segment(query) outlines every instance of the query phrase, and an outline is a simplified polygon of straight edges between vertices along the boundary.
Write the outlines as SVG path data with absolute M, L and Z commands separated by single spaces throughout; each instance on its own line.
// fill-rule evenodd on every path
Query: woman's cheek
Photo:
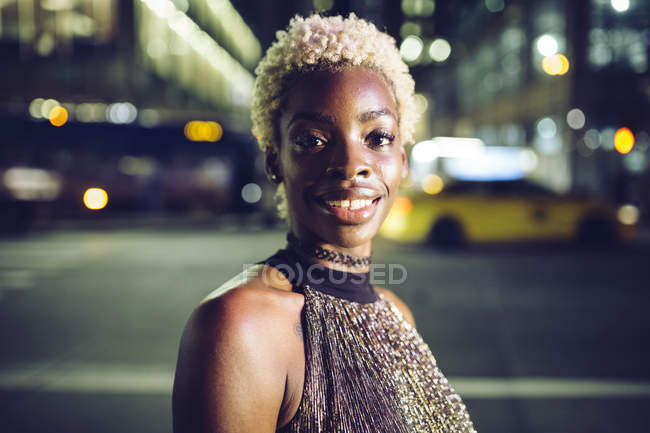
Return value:
M 393 188 L 396 189 L 400 182 L 403 169 L 401 159 L 396 157 L 395 155 L 391 155 L 390 158 L 385 158 L 380 161 L 378 165 L 378 169 L 385 184 L 390 188 L 389 193 L 394 193 Z

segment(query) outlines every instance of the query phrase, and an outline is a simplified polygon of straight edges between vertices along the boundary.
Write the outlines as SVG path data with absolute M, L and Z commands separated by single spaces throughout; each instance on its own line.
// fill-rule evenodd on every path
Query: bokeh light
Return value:
M 630 4 L 629 0 L 611 0 L 610 3 L 612 7 L 615 11 L 620 13 L 629 10 Z
M 567 73 L 568 72 L 570 67 L 570 63 L 568 59 L 565 55 L 561 54 L 557 54 L 561 62 L 562 66 L 560 70 L 559 75 L 563 75 Z
M 184 132 L 187 139 L 198 142 L 202 141 L 209 142 L 217 142 L 223 137 L 223 129 L 219 123 L 212 121 L 190 121 L 185 125 Z
M 85 191 L 83 198 L 84 205 L 89 209 L 94 210 L 98 210 L 102 209 L 107 205 L 108 199 L 108 194 L 104 189 L 100 188 L 90 188 Z
M 640 150 L 638 150 L 638 146 L 635 142 L 635 149 L 630 152 L 624 156 L 623 161 L 624 168 L 630 173 L 635 174 L 639 174 L 643 173 L 648 165 L 648 158 L 647 153 Z
M 248 183 L 242 187 L 241 194 L 243 200 L 247 203 L 251 203 L 251 204 L 259 202 L 262 196 L 262 189 L 258 184 L 254 183 Z
M 438 38 L 433 41 L 430 46 L 428 52 L 431 59 L 437 62 L 443 62 L 448 59 L 451 53 L 451 47 L 449 43 L 444 39 Z
M 616 131 L 612 128 L 606 128 L 601 131 L 600 136 L 600 143 L 603 149 L 608 150 L 615 150 L 614 141 Z
M 58 174 L 48 170 L 28 167 L 14 167 L 7 169 L 4 173 L 3 180 L 4 186 L 11 194 L 15 198 L 19 200 L 45 200 L 47 201 L 56 199 L 59 195 L 61 190 L 61 179 Z
M 120 124 L 128 124 L 132 123 L 136 120 L 137 116 L 137 111 L 136 107 L 132 104 L 128 102 L 124 102 L 120 103 L 116 103 L 112 104 L 107 108 L 106 113 L 106 117 L 111 123 Z
M 51 110 L 57 106 L 61 105 L 57 100 L 53 99 L 47 99 L 41 104 L 40 117 L 45 119 L 49 119 L 49 117 Z
M 579 130 L 579 129 L 583 128 L 586 122 L 586 118 L 584 112 L 578 108 L 574 108 L 567 113 L 566 120 L 569 127 L 575 130 Z
M 410 35 L 404 39 L 400 47 L 400 53 L 403 59 L 408 62 L 413 62 L 419 58 L 422 52 L 423 48 L 423 44 L 422 40 L 418 36 Z
M 38 119 L 43 117 L 41 113 L 41 107 L 45 100 L 42 98 L 36 98 L 31 102 L 29 106 L 29 110 L 30 114 L 33 118 Z
M 559 46 L 556 38 L 548 34 L 544 34 L 537 39 L 536 43 L 536 47 L 538 51 L 542 56 L 547 57 L 552 56 L 558 52 Z
M 562 54 L 556 54 L 549 56 L 542 58 L 542 67 L 543 71 L 549 75 L 563 75 L 567 73 L 569 69 L 570 64 L 566 56 Z
M 630 152 L 634 146 L 635 139 L 634 135 L 630 129 L 626 127 L 624 127 L 617 130 L 614 136 L 614 146 L 617 151 L 622 154 L 626 154 Z
M 68 118 L 68 111 L 64 107 L 60 106 L 56 106 L 51 109 L 48 117 L 51 124 L 56 127 L 61 127 L 67 122 Z
M 441 192 L 444 187 L 444 183 L 441 177 L 435 174 L 428 174 L 422 181 L 421 185 L 424 192 L 431 195 L 435 195 Z
M 542 60 L 542 67 L 543 71 L 549 75 L 557 75 L 561 69 L 562 65 L 561 66 L 561 61 L 558 56 L 553 55 L 553 56 L 544 57 Z
M 554 120 L 549 117 L 541 118 L 537 123 L 537 131 L 540 137 L 547 139 L 553 138 L 557 133 L 557 126 Z
M 640 213 L 638 207 L 634 205 L 630 204 L 626 204 L 619 207 L 617 211 L 617 217 L 620 222 L 625 225 L 632 225 L 636 224 L 639 220 Z

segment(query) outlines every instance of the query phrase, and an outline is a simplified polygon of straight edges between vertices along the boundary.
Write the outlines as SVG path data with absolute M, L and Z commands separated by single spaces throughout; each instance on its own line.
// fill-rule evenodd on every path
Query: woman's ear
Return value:
M 265 158 L 265 170 L 268 180 L 274 184 L 278 184 L 282 182 L 282 178 L 279 163 L 277 150 L 270 148 L 266 151 Z

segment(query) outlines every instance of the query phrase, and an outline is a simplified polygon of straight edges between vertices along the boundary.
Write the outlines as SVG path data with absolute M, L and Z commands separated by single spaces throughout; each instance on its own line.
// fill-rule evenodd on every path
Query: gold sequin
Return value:
M 358 303 L 332 296 L 304 286 L 305 306 L 303 312 L 303 328 L 306 358 L 306 374 L 301 402 L 296 415 L 279 433 L 373 433 L 475 432 L 466 407 L 437 366 L 435 359 L 417 331 L 405 321 L 397 307 L 380 294 L 377 301 L 367 304 Z

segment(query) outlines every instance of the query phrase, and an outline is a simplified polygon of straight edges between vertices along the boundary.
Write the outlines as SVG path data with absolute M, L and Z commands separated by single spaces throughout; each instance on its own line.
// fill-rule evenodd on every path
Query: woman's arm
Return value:
M 190 317 L 181 341 L 173 391 L 173 425 L 175 433 L 271 433 L 276 431 L 279 413 L 282 403 L 287 374 L 286 359 L 278 344 L 278 337 L 283 335 L 284 330 L 277 328 L 284 322 L 278 319 L 279 307 L 264 291 L 241 287 L 233 290 L 220 297 L 200 305 Z

